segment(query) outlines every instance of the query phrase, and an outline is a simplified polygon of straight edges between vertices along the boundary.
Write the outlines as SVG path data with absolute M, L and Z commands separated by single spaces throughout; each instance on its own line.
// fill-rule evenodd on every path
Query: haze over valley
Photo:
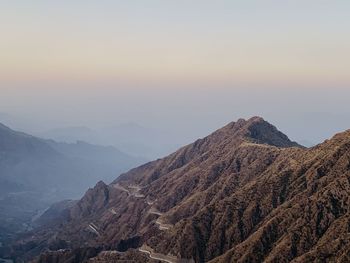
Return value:
M 0 147 L 1 151 L 0 162 L 0 220 L 1 224 L 0 239 L 1 243 L 12 237 L 14 233 L 31 228 L 32 220 L 51 205 L 56 202 L 66 199 L 78 199 L 90 187 L 100 180 L 110 182 L 121 173 L 143 162 L 143 159 L 130 156 L 111 146 L 108 147 L 93 145 L 80 141 L 76 143 L 59 143 L 52 140 L 43 139 L 12 130 L 0 123 Z

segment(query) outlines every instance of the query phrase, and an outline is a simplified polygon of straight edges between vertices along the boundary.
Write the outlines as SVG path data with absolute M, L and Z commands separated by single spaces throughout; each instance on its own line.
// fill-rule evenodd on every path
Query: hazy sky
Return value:
M 350 1 L 346 0 L 278 0 L 220 0 L 143 0 L 53 1 L 5 0 L 0 2 L 0 111 L 21 120 L 18 125 L 34 131 L 64 126 L 85 125 L 90 127 L 112 125 L 123 122 L 135 122 L 155 128 L 172 130 L 179 134 L 189 134 L 187 138 L 201 136 L 235 118 L 261 115 L 275 124 L 293 138 L 301 140 L 319 141 L 333 133 L 350 127 L 350 33 Z

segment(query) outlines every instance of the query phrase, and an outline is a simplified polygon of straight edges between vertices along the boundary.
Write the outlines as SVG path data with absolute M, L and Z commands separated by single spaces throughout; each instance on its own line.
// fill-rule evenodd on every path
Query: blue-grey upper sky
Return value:
M 234 1 L 230 0 L 206 1 L 162 0 L 136 1 L 65 1 L 20 1 L 13 0 L 0 2 L 0 90 L 0 112 L 7 113 L 18 121 L 12 124 L 26 130 L 36 131 L 65 126 L 79 126 L 100 127 L 126 122 L 136 122 L 148 127 L 164 130 L 170 130 L 179 138 L 187 142 L 240 117 L 260 115 L 275 124 L 294 139 L 318 142 L 336 132 L 350 127 L 350 107 L 348 101 L 350 94 L 350 15 L 350 2 L 344 0 L 264 1 L 256 0 Z

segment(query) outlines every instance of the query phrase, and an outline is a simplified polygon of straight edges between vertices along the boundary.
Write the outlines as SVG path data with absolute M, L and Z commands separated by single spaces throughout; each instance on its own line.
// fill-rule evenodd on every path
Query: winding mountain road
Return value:
M 172 263 L 178 263 L 178 259 L 174 256 L 171 256 L 158 253 L 154 253 L 152 248 L 148 247 L 147 245 L 143 245 L 139 250 L 140 252 L 148 254 L 148 256 L 152 259 L 159 260 L 163 262 Z
M 132 196 L 136 198 L 144 198 L 144 202 L 151 207 L 148 212 L 149 214 L 153 214 L 158 216 L 162 216 L 164 214 L 157 209 L 153 207 L 154 202 L 147 200 L 145 195 L 138 193 L 143 189 L 139 186 L 135 185 L 130 185 L 125 187 L 117 183 L 112 186 L 117 189 L 127 193 L 129 195 L 127 196 Z M 180 261 L 175 256 L 171 256 L 158 253 L 154 253 L 153 249 L 150 247 L 144 244 L 139 250 L 140 252 L 148 254 L 151 259 L 159 260 L 163 262 L 172 263 L 177 263 Z M 163 223 L 162 219 L 158 218 L 155 222 L 155 223 L 161 231 L 169 230 L 174 225 Z M 116 214 L 115 210 L 113 208 L 109 210 L 112 214 Z

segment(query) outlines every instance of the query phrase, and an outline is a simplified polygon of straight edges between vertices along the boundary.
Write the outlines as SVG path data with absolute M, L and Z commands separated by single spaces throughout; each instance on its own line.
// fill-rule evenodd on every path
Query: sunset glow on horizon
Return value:
M 0 11 L 0 27 L 1 31 L 0 54 L 0 82 L 36 80 L 56 80 L 83 79 L 98 80 L 111 79 L 127 81 L 168 82 L 176 81 L 233 83 L 246 82 L 253 80 L 269 83 L 274 81 L 307 83 L 311 82 L 350 83 L 350 36 L 347 32 L 350 25 L 350 19 L 348 15 L 350 4 L 343 1 L 266 1 L 262 4 L 256 1 L 192 1 L 151 1 L 144 2 L 138 1 L 77 1 L 73 3 L 69 1 L 52 2 L 6 1 Z
M 169 132 L 171 139 L 178 138 L 181 143 L 189 142 L 239 118 L 260 115 L 280 127 L 295 140 L 319 142 L 336 132 L 349 128 L 350 105 L 348 101 L 350 96 L 350 0 L 194 0 L 101 0 L 51 1 L 7 0 L 0 3 L 0 122 L 23 131 L 38 132 L 62 127 L 83 126 L 99 129 L 130 122 Z

